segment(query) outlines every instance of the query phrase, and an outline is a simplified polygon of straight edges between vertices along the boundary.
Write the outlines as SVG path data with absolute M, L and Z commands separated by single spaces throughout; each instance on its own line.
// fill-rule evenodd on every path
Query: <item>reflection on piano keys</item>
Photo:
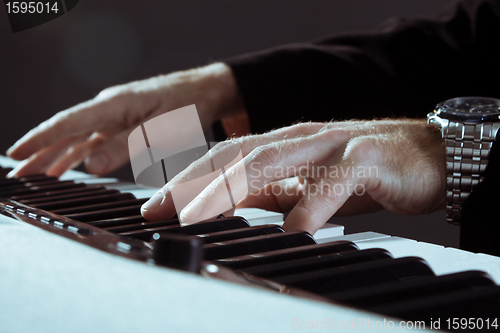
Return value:
M 369 318 L 375 331 L 388 321 L 398 322 L 396 318 L 425 323 L 426 329 L 435 328 L 439 320 L 441 329 L 448 330 L 446 318 L 483 318 L 483 332 L 488 325 L 492 331 L 500 311 L 500 258 L 453 249 L 422 242 L 370 232 L 343 236 L 341 227 L 334 226 L 315 239 L 305 232 L 285 233 L 277 224 L 283 220 L 281 215 L 249 210 L 242 211 L 257 222 L 249 224 L 243 217 L 220 218 L 181 228 L 176 219 L 149 223 L 139 215 L 140 206 L 153 192 L 141 189 L 133 195 L 123 193 L 134 185 L 120 183 L 113 179 L 91 178 L 84 174 L 74 172 L 58 180 L 49 177 L 33 176 L 18 180 L 0 180 L 0 196 L 11 198 L 0 201 L 3 216 L 0 220 L 0 231 L 8 230 L 8 239 L 19 240 L 19 246 L 4 238 L 0 240 L 20 264 L 24 264 L 27 276 L 41 273 L 42 280 L 48 278 L 42 263 L 46 258 L 48 267 L 59 271 L 61 282 L 75 288 L 91 288 L 84 268 L 74 269 L 74 265 L 87 262 L 87 269 L 117 270 L 145 280 L 146 271 L 154 277 L 169 279 L 156 290 L 146 289 L 154 294 L 145 298 L 166 310 L 175 327 L 198 327 L 186 318 L 180 319 L 190 308 L 217 316 L 222 311 L 231 311 L 224 320 L 234 326 L 230 330 L 248 327 L 284 331 L 323 325 L 335 328 Z M 244 323 L 234 307 L 240 300 L 253 304 L 238 304 L 242 311 L 248 311 L 247 306 L 267 308 L 277 316 L 259 325 L 250 318 Z M 116 288 L 107 276 L 92 283 L 103 283 L 108 289 L 99 291 L 123 301 L 124 292 L 144 300 L 144 295 L 138 295 L 135 286 Z M 80 301 L 68 300 L 64 295 L 69 290 L 62 288 L 43 301 L 35 297 L 35 301 L 60 306 L 58 302 L 73 306 Z M 48 292 L 47 286 L 59 281 L 29 282 L 22 276 L 18 287 Z M 78 297 L 117 320 L 119 315 L 97 304 L 96 300 L 78 293 Z M 66 257 L 61 261 L 70 266 L 67 270 L 54 261 L 57 252 L 64 248 L 78 256 Z M 217 283 L 214 279 L 222 279 L 254 286 L 249 289 Z M 199 280 L 196 275 L 184 274 L 160 265 L 193 271 L 211 279 Z M 255 288 L 266 289 L 309 299 L 264 294 Z M 0 271 L 7 271 L 3 282 L 17 282 L 19 277 L 4 268 Z M 61 235 L 84 244 L 70 243 L 58 248 L 63 242 Z M 154 298 L 155 293 L 167 295 L 176 302 Z M 54 233 L 50 234 L 26 226 L 19 220 Z M 220 294 L 214 296 L 202 287 L 217 289 Z M 108 328 L 115 328 L 121 325 L 113 321 L 106 323 Z M 154 318 L 149 327 L 162 323 L 162 319 Z M 193 302 L 179 301 L 179 297 L 191 297 Z M 98 255 L 86 244 L 103 251 Z M 254 308 L 250 313 L 262 316 L 259 310 Z M 360 328 L 365 331 L 370 328 L 369 322 Z M 94 264 L 88 264 L 89 257 L 96 258 Z M 85 279 L 71 275 L 78 271 Z M 121 255 L 125 260 L 104 252 Z M 40 248 L 40 239 L 47 242 Z M 35 249 L 34 257 L 27 255 Z M 20 248 L 24 244 L 32 249 Z M 118 285 L 123 282 L 120 274 Z M 262 298 L 262 305 L 255 297 Z

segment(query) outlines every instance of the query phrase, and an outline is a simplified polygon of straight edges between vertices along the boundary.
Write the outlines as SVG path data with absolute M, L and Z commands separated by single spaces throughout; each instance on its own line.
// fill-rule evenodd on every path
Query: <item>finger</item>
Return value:
M 123 109 L 121 96 L 110 99 L 106 99 L 98 98 L 81 103 L 66 110 L 58 113 L 33 129 L 15 143 L 7 152 L 8 156 L 17 160 L 27 158 L 36 152 L 44 148 L 52 145 L 69 136 L 89 136 L 93 133 L 101 129 L 105 126 L 112 127 L 117 124 L 118 117 L 124 117 L 119 111 Z
M 306 193 L 298 202 L 288 215 L 283 225 L 284 231 L 307 231 L 312 235 L 328 221 L 346 202 L 352 194 L 355 188 L 360 185 L 364 186 L 361 179 L 349 175 L 346 177 L 342 177 L 335 179 L 321 179 L 314 183 L 306 185 Z M 345 164 L 339 166 L 353 167 Z
M 313 123 L 306 123 L 292 126 L 261 135 L 255 135 L 236 139 L 219 143 L 200 159 L 193 163 L 185 170 L 172 179 L 169 183 L 170 186 L 163 193 L 163 195 L 169 194 L 171 189 L 180 184 L 187 183 L 193 180 L 198 179 L 223 167 L 227 167 L 228 161 L 232 162 L 239 151 L 243 156 L 248 156 L 256 147 L 276 141 L 302 136 L 317 132 L 323 128 L 325 124 Z M 145 203 L 142 208 L 141 212 L 145 218 L 151 221 L 160 220 L 171 214 L 174 204 L 171 194 L 164 197 L 156 198 Z M 180 205 L 176 210 L 180 212 L 186 205 Z M 193 198 L 200 193 L 198 192 L 193 194 Z M 222 209 L 219 213 L 223 212 L 226 209 Z
M 214 216 L 228 208 L 228 197 L 233 202 L 238 202 L 246 197 L 250 193 L 272 182 L 298 175 L 303 170 L 307 174 L 309 161 L 325 161 L 338 154 L 337 150 L 344 146 L 344 139 L 334 142 L 324 140 L 332 138 L 321 134 L 303 138 L 284 140 L 260 147 L 247 156 L 216 179 L 191 202 L 180 214 L 180 218 L 185 224 L 194 223 Z
M 332 216 L 346 203 L 353 193 L 362 194 L 371 192 L 380 185 L 380 180 L 377 173 L 373 173 L 369 172 L 371 166 L 378 166 L 382 165 L 383 148 L 378 144 L 376 136 L 361 136 L 350 140 L 344 151 L 341 161 L 335 165 L 337 172 L 334 177 L 323 178 L 311 183 L 306 178 L 306 193 L 303 197 L 292 210 L 285 221 L 283 227 L 285 231 L 302 230 L 314 234 Z M 350 210 L 354 207 L 348 207 Z
M 51 167 L 47 169 L 46 174 L 50 176 L 55 176 L 60 177 L 66 170 L 72 169 L 80 164 L 89 154 L 103 143 L 105 139 L 99 134 L 96 133 L 79 144 L 75 145 L 71 147 L 58 159 L 52 163 Z
M 52 165 L 53 161 L 58 159 L 68 148 L 77 143 L 85 139 L 81 137 L 67 137 L 56 144 L 52 146 L 44 148 L 38 152 L 22 162 L 7 175 L 7 177 L 18 177 L 35 174 L 45 173 L 50 166 Z
M 176 211 L 172 195 L 168 188 L 170 185 L 166 184 L 149 199 L 146 203 L 141 206 L 141 213 L 143 217 L 149 221 L 160 221 L 166 219 L 171 219 L 176 215 Z M 159 206 L 162 209 L 158 209 Z
M 102 144 L 88 155 L 85 160 L 85 167 L 88 173 L 99 175 L 104 175 L 116 170 L 130 161 L 130 158 L 128 148 L 128 137 L 131 131 L 130 129 L 127 129 L 109 138 Z
M 235 210 L 235 208 L 232 208 L 222 213 L 223 216 L 226 217 L 234 216 Z

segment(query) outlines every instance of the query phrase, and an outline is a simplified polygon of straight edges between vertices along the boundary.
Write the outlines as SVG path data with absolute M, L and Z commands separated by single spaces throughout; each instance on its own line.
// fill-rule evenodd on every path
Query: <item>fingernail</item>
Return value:
M 108 160 L 106 156 L 102 153 L 98 153 L 90 157 L 86 166 L 89 170 L 90 171 L 94 173 L 104 172 L 108 164 Z
M 200 215 L 201 215 L 205 205 L 204 201 L 200 198 L 196 198 L 196 199 L 183 209 L 181 213 L 181 220 L 186 219 L 184 218 L 190 219 L 194 219 Z
M 144 210 L 148 210 L 150 211 L 155 209 L 160 206 L 160 205 L 164 198 L 165 197 L 162 191 L 158 191 L 146 202 L 142 205 L 142 209 Z
M 17 172 L 16 169 L 13 169 L 13 170 L 9 172 L 6 176 L 6 178 L 13 178 L 15 177 Z
M 15 146 L 11 146 L 6 152 L 6 155 L 10 155 L 11 153 L 15 148 Z

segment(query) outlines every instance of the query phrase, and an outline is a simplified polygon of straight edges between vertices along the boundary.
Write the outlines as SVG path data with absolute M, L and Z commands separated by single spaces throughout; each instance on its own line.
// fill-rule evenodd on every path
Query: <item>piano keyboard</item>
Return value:
M 130 194 L 130 198 L 144 199 L 149 198 L 156 193 L 157 189 L 147 189 L 141 188 L 134 183 L 124 182 L 114 178 L 101 178 L 81 172 L 70 170 L 61 176 L 59 180 L 65 182 L 73 182 L 80 185 L 72 185 L 75 186 L 83 186 L 87 185 L 87 188 L 81 191 L 75 190 L 72 194 L 71 191 L 61 194 L 65 198 L 70 199 L 84 196 L 81 192 L 87 191 L 89 196 L 96 197 L 99 195 L 104 195 L 118 192 Z M 283 221 L 283 214 L 254 208 L 242 208 L 235 211 L 234 215 L 243 217 L 253 226 L 272 224 L 282 225 Z M 315 234 L 316 239 L 321 239 L 343 235 L 344 227 L 336 224 L 327 224 Z M 19 162 L 0 155 L 0 167 L 5 169 L 2 173 L 0 170 L 0 178 L 3 178 L 10 168 L 15 167 Z M 34 199 L 26 203 L 40 202 L 40 199 Z M 53 208 L 46 208 L 51 206 L 43 206 L 39 207 L 43 209 L 53 210 Z M 138 216 L 136 221 L 146 221 Z M 111 196 L 105 200 L 109 200 L 114 201 L 113 197 Z M 94 202 L 100 202 L 98 197 Z M 136 215 L 140 215 L 138 209 Z M 92 192 L 99 189 L 99 192 Z M 55 199 L 58 201 L 61 197 Z M 107 190 L 109 192 L 102 192 Z
M 321 313 L 326 309 L 334 310 L 335 320 L 370 317 L 374 318 L 424 322 L 428 329 L 439 320 L 443 330 L 453 329 L 444 325 L 448 318 L 481 318 L 488 321 L 489 329 L 496 330 L 494 323 L 500 314 L 500 258 L 481 254 L 476 254 L 422 242 L 370 232 L 343 236 L 340 227 L 333 226 L 320 237 L 315 238 L 304 232 L 283 233 L 276 215 L 250 210 L 240 211 L 256 222 L 252 224 L 242 217 L 218 218 L 186 227 L 180 227 L 177 220 L 146 222 L 139 214 L 139 208 L 152 191 L 140 190 L 134 194 L 124 192 L 133 189 L 133 185 L 120 183 L 112 179 L 91 178 L 84 174 L 74 173 L 58 179 L 41 176 L 32 176 L 14 180 L 0 179 L 0 191 L 3 229 L 13 227 L 15 235 L 39 232 L 21 227 L 17 221 L 22 221 L 100 250 L 152 265 L 171 267 L 201 274 L 206 277 L 233 281 L 315 300 L 313 307 Z M 317 314 L 311 316 L 309 320 L 293 317 L 283 327 L 292 329 L 316 322 Z M 300 300 L 306 303 L 302 315 L 311 309 L 307 301 Z M 295 300 L 284 308 L 292 310 L 296 304 Z M 27 260 L 36 270 L 40 263 Z M 5 216 L 11 217 L 12 225 L 5 221 Z

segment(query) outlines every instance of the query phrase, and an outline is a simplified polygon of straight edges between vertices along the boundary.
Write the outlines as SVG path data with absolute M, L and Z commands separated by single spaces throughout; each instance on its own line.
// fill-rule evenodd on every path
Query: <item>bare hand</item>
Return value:
M 192 104 L 196 104 L 203 129 L 207 130 L 215 120 L 220 119 L 234 125 L 233 117 L 240 120 L 246 113 L 229 66 L 221 63 L 216 63 L 205 67 L 151 78 L 105 89 L 93 99 L 60 112 L 30 131 L 10 148 L 7 153 L 9 157 L 18 160 L 26 159 L 8 175 L 19 176 L 37 173 L 59 176 L 67 170 L 76 166 L 84 160 L 87 172 L 102 175 L 115 170 L 129 161 L 127 142 L 128 136 L 133 129 L 141 123 L 162 113 Z M 226 128 L 231 134 L 234 129 Z
M 228 169 L 199 194 L 180 214 L 181 221 L 186 224 L 194 223 L 217 215 L 225 210 L 223 193 L 227 185 L 240 181 L 236 186 L 231 185 L 232 194 L 239 207 L 256 207 L 283 212 L 291 210 L 284 224 L 285 230 L 304 230 L 314 234 L 333 214 L 361 214 L 384 208 L 397 213 L 408 214 L 429 213 L 444 207 L 446 178 L 445 163 L 445 153 L 440 132 L 420 120 L 403 120 L 355 121 L 331 123 L 306 123 L 284 128 L 262 135 L 247 136 L 222 143 L 213 148 L 211 152 L 194 163 L 170 182 L 142 207 L 143 216 L 149 220 L 157 220 L 172 217 L 175 213 L 171 190 L 172 186 L 198 177 L 197 171 L 218 156 L 225 154 L 236 145 L 241 149 L 243 159 Z M 245 174 L 244 182 L 241 177 L 243 170 Z

